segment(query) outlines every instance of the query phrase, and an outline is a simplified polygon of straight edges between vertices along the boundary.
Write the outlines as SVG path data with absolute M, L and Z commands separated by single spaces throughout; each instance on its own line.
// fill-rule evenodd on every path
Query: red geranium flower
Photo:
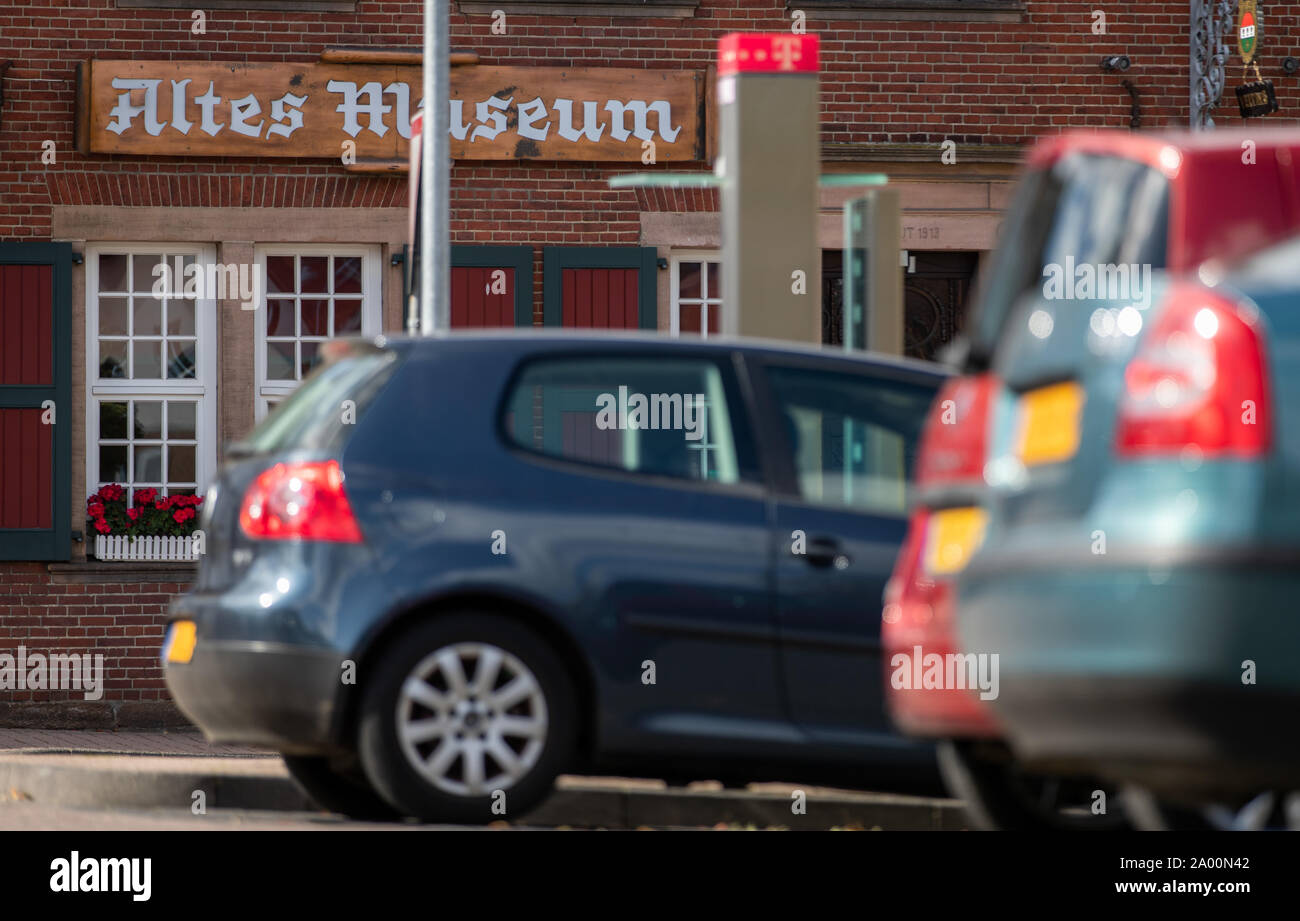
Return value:
M 139 508 L 132 508 L 127 510 L 128 518 L 132 521 L 136 521 L 141 513 L 142 510 Z
M 174 497 L 160 497 L 154 503 L 155 509 L 165 511 L 169 510 L 172 506 Z
M 105 512 L 105 508 L 102 501 L 96 497 L 92 497 L 88 507 L 88 513 L 94 518 L 102 518 Z
M 153 502 L 158 494 L 155 488 L 146 487 L 136 490 L 134 498 L 136 505 L 146 505 Z
M 97 531 L 102 534 L 109 534 L 112 530 L 110 525 L 101 518 L 94 522 L 94 526 Z

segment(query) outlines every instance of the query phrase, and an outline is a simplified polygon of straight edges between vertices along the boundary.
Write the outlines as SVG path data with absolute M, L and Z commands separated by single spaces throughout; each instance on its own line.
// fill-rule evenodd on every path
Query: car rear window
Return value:
M 245 440 L 231 446 L 230 452 L 242 454 L 268 454 L 298 448 L 331 450 L 338 446 L 391 375 L 397 364 L 394 352 L 377 350 L 350 354 L 319 367 L 285 400 L 273 409 Z
M 982 282 L 968 328 L 972 361 L 977 368 L 986 363 L 1016 303 L 1027 294 L 1042 291 L 1045 266 L 1147 265 L 1153 271 L 1165 268 L 1167 255 L 1169 182 L 1160 172 L 1140 162 L 1106 155 L 1073 154 L 1062 157 L 1048 168 L 1030 171 L 1022 180 L 1002 230 L 1002 237 L 987 277 Z

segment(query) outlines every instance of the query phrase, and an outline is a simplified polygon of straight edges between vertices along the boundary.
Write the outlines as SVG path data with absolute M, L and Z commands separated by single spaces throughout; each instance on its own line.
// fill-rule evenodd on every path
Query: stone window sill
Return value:
M 800 9 L 805 11 L 810 19 L 846 19 L 912 21 L 980 22 L 1020 22 L 1026 19 L 1026 0 L 787 0 L 787 10 Z
M 490 16 L 498 9 L 509 15 L 585 17 L 671 18 L 693 18 L 700 0 L 579 0 L 461 0 L 458 5 L 460 13 L 478 16 Z
M 53 584 L 161 583 L 193 583 L 197 578 L 197 568 L 193 563 L 146 561 L 109 562 L 88 561 L 72 563 L 52 563 L 47 566 Z
M 307 11 L 343 13 L 356 11 L 356 0 L 115 0 L 116 8 L 179 9 L 227 10 L 290 11 Z

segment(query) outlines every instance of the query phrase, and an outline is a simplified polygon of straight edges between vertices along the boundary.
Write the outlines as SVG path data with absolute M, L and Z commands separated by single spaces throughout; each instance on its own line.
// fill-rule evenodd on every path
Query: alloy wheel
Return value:
M 496 646 L 481 642 L 460 642 L 436 650 L 418 663 L 404 680 L 397 701 L 396 728 L 399 745 L 407 760 L 423 778 L 443 792 L 462 797 L 479 797 L 514 786 L 534 768 L 546 745 L 548 726 L 547 702 L 538 678 L 519 658 Z

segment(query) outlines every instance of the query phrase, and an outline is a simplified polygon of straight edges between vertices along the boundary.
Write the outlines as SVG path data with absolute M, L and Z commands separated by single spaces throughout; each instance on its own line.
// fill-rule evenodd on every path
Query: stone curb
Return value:
M 519 822 L 526 825 L 612 828 L 712 826 L 721 823 L 744 826 L 827 829 L 836 827 L 895 830 L 954 830 L 968 827 L 957 801 L 885 794 L 814 792 L 807 794 L 805 814 L 794 814 L 789 793 L 724 790 L 704 791 L 683 788 L 645 789 L 643 784 L 565 777 L 549 799 Z M 83 754 L 14 754 L 0 757 L 0 800 L 41 802 L 68 808 L 125 809 L 191 808 L 195 791 L 203 791 L 207 809 L 318 811 L 290 780 L 280 760 L 275 756 L 228 758 L 171 756 Z

